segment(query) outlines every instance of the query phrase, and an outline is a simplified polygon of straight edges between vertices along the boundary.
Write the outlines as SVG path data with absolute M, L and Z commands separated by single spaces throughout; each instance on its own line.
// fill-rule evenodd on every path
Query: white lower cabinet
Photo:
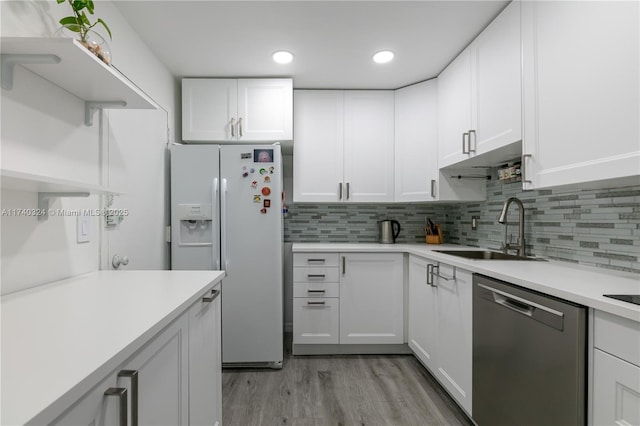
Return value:
M 592 404 L 593 408 L 590 424 L 594 426 L 615 425 L 640 425 L 640 322 L 634 321 L 596 310 L 593 323 L 594 333 L 593 366 L 592 378 L 593 398 Z
M 106 425 L 110 424 L 143 425 L 221 425 L 220 305 L 218 299 L 211 302 L 199 301 L 186 313 L 175 320 L 87 394 L 51 423 L 55 425 Z M 120 418 L 126 411 L 127 419 Z M 205 297 L 211 297 L 210 290 Z
M 472 273 L 442 263 L 411 256 L 409 266 L 409 345 L 413 352 L 430 370 L 456 401 L 471 415 L 472 407 Z
M 594 373 L 593 382 L 594 396 L 593 425 L 597 426 L 612 425 L 640 425 L 640 367 L 618 358 L 598 349 L 594 349 Z
M 295 253 L 294 257 L 293 322 L 293 344 L 339 344 L 339 286 L 338 253 Z
M 189 310 L 189 425 L 222 425 L 222 409 L 221 405 L 222 383 L 221 324 L 221 301 L 219 290 L 215 289 Z
M 373 344 L 384 344 L 403 343 L 404 338 L 403 293 L 403 255 L 399 253 L 343 253 L 341 256 L 342 266 L 340 284 L 340 343 Z
M 416 356 L 431 370 L 436 371 L 437 367 L 437 327 L 437 297 L 436 288 L 431 285 L 427 272 L 428 262 L 423 258 L 412 255 L 409 258 L 408 330 L 408 344 Z
M 177 425 L 188 425 L 188 404 L 189 386 L 187 373 L 188 369 L 188 318 L 181 316 L 131 358 L 84 397 L 69 410 L 52 423 L 56 425 L 86 425 L 123 424 L 120 417 L 126 411 L 128 419 L 127 424 L 162 425 L 170 424 Z
M 404 343 L 403 253 L 314 253 L 312 257 L 307 253 L 294 253 L 294 259 L 293 344 L 400 344 Z M 323 266 L 310 267 L 314 262 Z

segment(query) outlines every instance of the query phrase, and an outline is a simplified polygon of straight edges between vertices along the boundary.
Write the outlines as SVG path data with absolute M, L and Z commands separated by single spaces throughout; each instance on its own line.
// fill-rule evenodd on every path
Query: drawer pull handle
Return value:
M 119 406 L 119 416 L 118 414 L 119 422 L 119 426 L 127 426 L 128 421 L 127 404 L 127 392 L 126 388 L 109 388 L 103 393 L 107 397 L 114 396 L 118 396 Z
M 308 261 L 306 262 L 311 263 L 325 263 L 325 259 L 323 258 L 310 258 L 306 260 Z
M 208 302 L 206 303 L 212 302 L 220 295 L 220 291 L 213 289 L 210 294 L 211 295 L 205 296 L 202 299 L 203 302 Z
M 118 373 L 118 377 L 122 377 L 131 379 L 131 426 L 138 426 L 138 370 L 122 370 Z
M 306 276 L 310 279 L 319 278 L 319 279 L 323 279 L 325 278 L 325 274 L 309 274 Z
M 312 306 L 314 305 L 318 306 L 316 305 L 325 305 L 325 301 L 309 301 L 308 300 L 307 305 L 312 305 Z
M 326 290 L 322 289 L 320 290 L 316 290 L 311 289 L 307 290 L 308 292 L 309 293 L 325 293 Z

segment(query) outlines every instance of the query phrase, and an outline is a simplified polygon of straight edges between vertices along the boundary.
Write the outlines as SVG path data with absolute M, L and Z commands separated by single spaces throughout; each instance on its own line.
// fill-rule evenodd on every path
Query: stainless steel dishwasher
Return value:
M 586 307 L 518 287 L 505 282 L 474 274 L 473 279 L 473 352 L 472 417 L 479 426 L 524 425 L 565 426 L 586 424 Z

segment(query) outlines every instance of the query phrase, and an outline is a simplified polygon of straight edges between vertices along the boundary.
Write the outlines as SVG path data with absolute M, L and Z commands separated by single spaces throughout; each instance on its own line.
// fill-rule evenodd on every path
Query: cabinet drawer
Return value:
M 339 341 L 339 299 L 335 298 L 293 298 L 293 344 L 337 344 Z
M 306 297 L 339 297 L 339 283 L 335 282 L 331 283 L 316 283 L 309 282 L 305 283 L 294 283 L 293 290 L 293 298 Z
M 602 350 L 618 357 L 637 366 L 640 366 L 640 322 L 634 321 L 604 312 L 596 310 L 594 317 L 594 346 Z
M 317 267 L 328 266 L 337 267 L 339 264 L 338 260 L 340 255 L 337 253 L 294 253 L 294 266 L 319 266 Z
M 321 282 L 332 282 L 336 283 L 339 282 L 339 272 L 337 267 L 321 267 L 317 268 L 313 267 L 296 267 L 293 272 L 294 274 L 294 282 L 308 282 L 312 283 Z

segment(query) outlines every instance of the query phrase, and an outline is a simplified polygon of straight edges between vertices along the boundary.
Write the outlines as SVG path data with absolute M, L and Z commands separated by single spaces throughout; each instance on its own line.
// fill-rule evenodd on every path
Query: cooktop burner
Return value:
M 639 305 L 640 305 L 640 295 L 605 295 L 603 296 L 607 297 Z

